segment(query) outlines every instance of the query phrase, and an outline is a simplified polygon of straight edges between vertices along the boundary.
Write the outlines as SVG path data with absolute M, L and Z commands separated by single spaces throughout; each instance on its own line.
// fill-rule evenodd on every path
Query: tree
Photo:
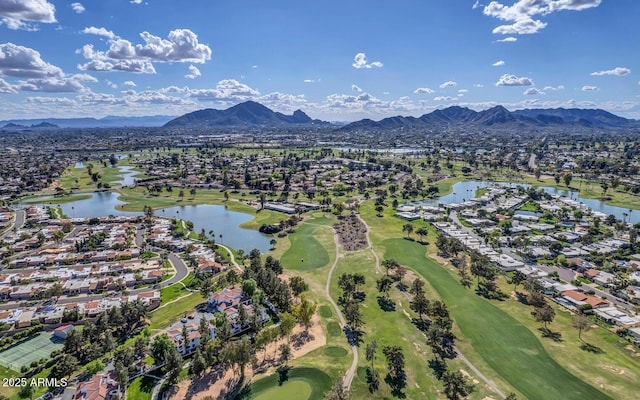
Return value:
M 257 286 L 256 281 L 252 279 L 247 279 L 242 282 L 242 290 L 246 295 L 251 297 L 255 293 Z
M 283 312 L 280 317 L 280 323 L 279 327 L 280 331 L 280 335 L 287 338 L 287 342 L 289 340 L 289 336 L 292 332 L 297 322 L 295 317 L 291 314 L 287 312 Z
M 37 388 L 35 385 L 27 384 L 20 388 L 18 395 L 20 398 L 32 400 Z
M 366 360 L 371 362 L 371 370 L 373 371 L 375 370 L 374 365 L 375 358 L 375 354 L 377 350 L 378 345 L 376 340 L 372 340 L 366 347 Z
M 584 331 L 588 331 L 591 327 L 591 323 L 587 317 L 583 315 L 579 315 L 575 317 L 574 317 L 572 321 L 572 326 L 577 329 L 578 329 L 579 335 L 579 340 L 583 341 L 582 340 L 581 337 L 581 333 Z
M 93 361 L 89 363 L 85 366 L 86 372 L 91 376 L 92 376 L 96 374 L 105 369 L 105 366 L 103 362 L 98 359 Z
M 563 179 L 566 186 L 569 187 L 572 180 L 572 176 L 571 172 L 567 172 L 567 173 L 563 175 Z
M 332 388 L 325 397 L 325 400 L 349 400 L 349 392 L 345 389 L 343 379 L 342 377 L 339 377 L 334 384 Z
M 383 267 L 385 267 L 386 270 L 385 275 L 389 275 L 389 270 L 396 268 L 399 264 L 396 260 L 392 259 L 384 259 L 382 263 Z
M 442 379 L 444 386 L 444 391 L 447 399 L 454 400 L 458 400 L 462 398 L 467 396 L 472 393 L 474 389 L 474 385 L 468 381 L 462 373 L 458 371 L 447 371 L 443 374 Z
M 294 276 L 290 278 L 289 284 L 294 295 L 298 296 L 303 292 L 307 291 L 309 288 L 308 284 L 307 284 L 301 276 Z
M 167 353 L 166 357 L 166 361 L 167 379 L 170 384 L 175 384 L 182 368 L 183 361 L 182 357 L 175 346 L 172 345 Z
M 429 300 L 425 297 L 424 293 L 417 293 L 414 297 L 410 304 L 410 309 L 417 313 L 418 313 L 421 321 L 423 320 L 423 315 L 429 313 L 430 309 L 430 304 Z
M 555 316 L 555 311 L 550 305 L 546 304 L 541 307 L 534 309 L 534 315 L 537 322 L 542 322 L 544 326 L 544 329 L 547 329 L 547 324 L 552 322 Z
M 407 223 L 403 225 L 403 232 L 407 232 L 407 237 L 410 238 L 410 236 L 414 229 L 413 224 L 409 223 Z
M 389 370 L 389 374 L 392 378 L 397 379 L 404 379 L 405 375 L 404 369 L 405 365 L 404 355 L 400 346 L 383 346 L 383 353 L 385 356 Z
M 171 348 L 175 348 L 175 346 L 166 333 L 156 336 L 152 344 L 151 354 L 156 363 L 159 364 L 164 363 Z
M 311 320 L 316 311 L 317 305 L 313 302 L 307 299 L 304 295 L 300 304 L 294 308 L 293 313 L 296 318 L 302 323 L 305 328 L 305 331 L 307 331 L 311 325 Z
M 274 238 L 273 237 L 270 241 L 271 249 L 275 249 L 276 243 L 277 245 L 277 240 Z
M 420 241 L 422 241 L 423 237 L 428 235 L 428 229 L 425 227 L 419 227 L 416 231 L 416 232 L 420 237 Z
M 520 271 L 515 271 L 512 277 L 511 278 L 510 283 L 514 284 L 514 292 L 517 292 L 517 286 L 526 280 L 526 276 Z
M 206 370 L 207 364 L 205 359 L 201 351 L 199 346 L 195 352 L 192 360 L 191 367 L 191 371 L 194 375 L 199 376 Z
M 391 288 L 393 284 L 393 278 L 387 275 L 384 276 L 377 280 L 377 288 L 380 293 L 383 293 L 385 298 L 388 299 L 389 297 L 389 291 Z
M 285 343 L 284 343 L 279 346 L 280 356 L 281 362 L 284 362 L 285 366 L 288 364 L 288 360 L 291 358 L 291 348 L 289 344 Z
M 55 365 L 53 372 L 52 370 L 52 375 L 57 378 L 65 378 L 69 377 L 78 366 L 78 359 L 72 355 L 66 354 L 65 352 Z
M 344 316 L 348 326 L 354 330 L 358 330 L 363 324 L 361 311 L 360 313 L 359 309 L 359 305 L 356 301 L 351 301 L 346 304 L 344 311 Z
M 61 282 L 56 282 L 51 286 L 47 289 L 47 293 L 48 297 L 55 299 L 55 302 L 57 302 L 60 296 L 64 295 L 64 286 Z
M 415 296 L 416 295 L 420 293 L 424 294 L 424 282 L 420 278 L 416 278 L 412 283 L 412 284 L 409 290 L 409 293 Z
M 116 361 L 114 365 L 113 374 L 115 379 L 121 387 L 122 392 L 126 392 L 126 388 L 128 387 L 129 381 L 129 372 L 128 367 L 120 361 Z

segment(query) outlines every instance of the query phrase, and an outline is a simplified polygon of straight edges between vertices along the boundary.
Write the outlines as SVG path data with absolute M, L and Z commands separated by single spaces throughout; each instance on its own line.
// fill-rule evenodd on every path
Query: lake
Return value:
M 162 217 L 175 217 L 194 222 L 194 231 L 199 232 L 203 228 L 208 235 L 210 229 L 214 231 L 217 241 L 230 246 L 235 249 L 242 249 L 247 253 L 254 248 L 258 249 L 263 253 L 270 249 L 270 237 L 263 235 L 255 230 L 241 228 L 239 225 L 252 219 L 253 215 L 228 210 L 223 205 L 191 205 L 189 206 L 178 206 L 155 210 L 155 215 Z M 93 193 L 90 199 L 80 200 L 59 205 L 67 216 L 73 218 L 82 218 L 101 217 L 111 215 L 141 215 L 141 212 L 130 212 L 118 210 L 114 207 L 124 203 L 117 199 L 118 194 L 110 192 L 99 192 Z M 47 205 L 45 202 L 37 205 Z

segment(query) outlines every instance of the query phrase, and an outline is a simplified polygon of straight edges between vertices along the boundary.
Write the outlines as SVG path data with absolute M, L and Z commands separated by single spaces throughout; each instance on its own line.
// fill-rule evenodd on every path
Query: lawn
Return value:
M 386 258 L 393 258 L 402 264 L 411 266 L 428 280 L 449 307 L 452 317 L 471 346 L 481 355 L 489 366 L 527 398 L 536 399 L 551 398 L 556 399 L 606 399 L 610 397 L 570 373 L 551 358 L 536 336 L 528 329 L 507 313 L 462 286 L 444 267 L 425 257 L 425 248 L 419 244 L 401 239 L 388 239 L 383 244 Z
M 39 204 L 43 203 L 48 204 L 61 204 L 76 201 L 89 199 L 93 196 L 90 194 L 72 194 L 74 195 L 69 195 L 57 197 L 52 197 L 48 196 L 43 201 L 42 196 L 37 196 L 26 198 L 24 198 L 21 200 L 23 204 Z
M 156 380 L 152 378 L 148 377 L 139 377 L 131 381 L 127 389 L 127 394 L 126 398 L 129 400 L 150 400 L 152 396 L 153 387 L 155 386 Z
M 182 317 L 186 313 L 191 313 L 197 305 L 204 302 L 204 299 L 200 293 L 196 291 L 182 299 L 165 307 L 159 308 L 153 311 L 151 317 L 150 329 L 155 330 L 163 328 L 170 325 Z
M 284 254 L 281 258 L 281 262 L 287 269 L 294 270 L 306 270 L 315 269 L 329 264 L 329 254 L 322 244 L 312 236 L 315 230 L 324 228 L 309 224 L 299 224 L 296 234 L 290 237 L 291 247 Z
M 274 374 L 258 380 L 251 385 L 251 393 L 248 398 L 259 400 L 279 399 L 322 400 L 325 393 L 329 391 L 332 385 L 332 379 L 324 372 L 316 368 L 300 367 L 294 367 L 288 371 L 287 375 L 288 379 L 281 385 L 279 383 L 279 374 Z

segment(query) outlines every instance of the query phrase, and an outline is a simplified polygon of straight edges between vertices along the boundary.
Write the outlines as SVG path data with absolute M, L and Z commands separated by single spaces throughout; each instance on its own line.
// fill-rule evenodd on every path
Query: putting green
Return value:
M 348 351 L 342 347 L 334 346 L 328 346 L 323 349 L 324 354 L 330 357 L 336 358 L 345 357 L 348 353 Z
M 327 328 L 329 335 L 333 337 L 337 337 L 342 335 L 342 330 L 340 326 L 337 322 L 333 321 L 328 323 Z
M 312 391 L 310 384 L 302 380 L 294 380 L 292 381 L 286 382 L 281 386 L 274 387 L 266 391 L 255 397 L 255 400 L 269 400 L 292 399 L 308 400 Z
M 329 318 L 333 315 L 331 309 L 328 305 L 323 305 L 318 308 L 318 313 L 321 317 L 325 318 Z
M 286 377 L 282 385 L 279 384 L 280 376 L 276 373 L 258 380 L 251 384 L 250 389 L 251 393 L 249 398 L 258 400 L 281 399 L 322 400 L 333 384 L 331 377 L 319 369 L 306 367 L 297 367 L 289 370 Z

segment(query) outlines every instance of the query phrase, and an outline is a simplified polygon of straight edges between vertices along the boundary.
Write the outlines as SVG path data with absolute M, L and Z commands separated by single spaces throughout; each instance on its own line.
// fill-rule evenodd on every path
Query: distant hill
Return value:
M 212 109 L 205 109 L 192 112 L 176 118 L 166 123 L 164 127 L 219 127 L 242 126 L 276 126 L 278 127 L 300 125 L 328 125 L 330 123 L 318 120 L 314 120 L 300 110 L 296 110 L 292 115 L 287 115 L 277 112 L 275 112 L 261 104 L 253 101 L 248 101 L 236 105 L 224 110 Z
M 0 127 L 11 129 L 45 128 L 51 129 L 56 128 L 107 128 L 130 127 L 158 127 L 162 126 L 168 121 L 174 118 L 173 116 L 153 116 L 133 117 L 108 116 L 99 119 L 93 118 L 51 118 L 29 119 L 17 119 L 0 121 Z
M 498 106 L 478 112 L 465 107 L 454 106 L 443 109 L 439 109 L 416 118 L 411 116 L 395 116 L 376 121 L 365 119 L 347 124 L 339 129 L 346 131 L 412 129 L 447 127 L 459 125 L 483 127 L 502 127 L 539 128 L 543 127 L 564 126 L 610 128 L 640 128 L 640 121 L 627 119 L 600 109 L 533 109 L 519 110 L 511 112 L 502 106 Z

